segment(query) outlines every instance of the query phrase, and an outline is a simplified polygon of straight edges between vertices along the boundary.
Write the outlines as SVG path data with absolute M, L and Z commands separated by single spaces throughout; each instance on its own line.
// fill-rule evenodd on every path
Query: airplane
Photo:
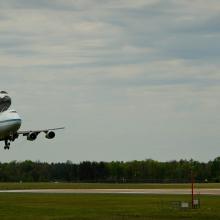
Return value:
M 53 139 L 55 136 L 55 130 L 64 129 L 64 127 L 55 128 L 49 129 L 33 130 L 21 131 L 19 130 L 21 126 L 22 122 L 21 118 L 15 110 L 10 110 L 9 108 L 11 105 L 11 99 L 7 92 L 3 91 L 0 91 L 0 141 L 4 141 L 5 143 L 4 150 L 8 149 L 9 151 L 10 146 L 10 142 L 14 142 L 19 136 L 20 135 L 26 136 L 28 141 L 34 141 L 41 132 L 44 132 L 47 139 Z

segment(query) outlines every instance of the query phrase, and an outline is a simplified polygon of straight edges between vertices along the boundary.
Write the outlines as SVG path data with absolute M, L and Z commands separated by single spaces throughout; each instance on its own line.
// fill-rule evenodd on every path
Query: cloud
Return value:
M 81 160 L 115 160 L 144 159 L 143 157 L 166 160 L 187 157 L 203 160 L 213 159 L 219 152 L 218 130 L 220 69 L 219 60 L 219 29 L 218 25 L 220 4 L 216 1 L 205 1 L 143 0 L 135 1 L 131 0 L 109 1 L 67 0 L 15 1 L 0 1 L 1 14 L 0 19 L 0 64 L 1 88 L 9 91 L 13 98 L 13 105 L 22 115 L 24 119 L 23 128 L 43 127 L 64 125 L 68 128 L 65 134 L 60 135 L 57 140 L 50 145 L 41 139 L 30 148 L 28 143 L 18 142 L 20 148 L 6 158 L 0 159 L 37 159 L 55 161 L 70 159 L 74 161 Z M 51 157 L 51 145 L 58 156 Z M 211 143 L 212 154 L 207 149 L 207 143 Z M 93 149 L 91 154 L 85 154 L 89 149 Z M 119 156 L 118 151 L 127 153 Z M 104 155 L 103 151 L 109 153 Z

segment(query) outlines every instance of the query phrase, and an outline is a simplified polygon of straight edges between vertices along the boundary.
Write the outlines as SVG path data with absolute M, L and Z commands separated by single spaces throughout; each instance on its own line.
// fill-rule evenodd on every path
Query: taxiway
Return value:
M 191 194 L 191 190 L 189 189 L 27 189 L 25 190 L 0 190 L 0 193 L 38 193 L 65 194 L 138 194 L 167 195 L 184 195 Z M 197 194 L 204 195 L 216 195 L 220 196 L 220 189 L 199 189 L 195 190 L 196 195 Z

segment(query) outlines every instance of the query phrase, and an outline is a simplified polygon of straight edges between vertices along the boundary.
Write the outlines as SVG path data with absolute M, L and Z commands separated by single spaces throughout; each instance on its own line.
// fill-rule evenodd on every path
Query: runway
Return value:
M 0 190 L 0 193 L 33 193 L 46 194 L 44 193 L 51 194 L 135 194 L 156 195 L 184 195 L 191 194 L 191 190 L 189 189 L 27 189 L 25 190 Z M 204 195 L 213 195 L 220 196 L 220 189 L 199 189 L 195 190 L 196 195 L 197 194 Z

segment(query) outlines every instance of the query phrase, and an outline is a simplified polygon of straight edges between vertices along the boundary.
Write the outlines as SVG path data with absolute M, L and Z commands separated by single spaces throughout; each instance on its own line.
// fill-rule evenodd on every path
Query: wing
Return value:
M 16 139 L 21 133 L 21 135 L 26 136 L 27 136 L 27 140 L 32 141 L 34 141 L 37 137 L 39 133 L 43 132 L 47 135 L 44 136 L 48 139 L 53 139 L 55 136 L 55 132 L 53 131 L 57 130 L 64 129 L 64 127 L 61 127 L 57 128 L 45 129 L 39 130 L 35 130 L 19 131 L 18 130 L 17 135 Z
M 38 130 L 34 130 L 20 131 L 16 132 L 19 134 L 23 134 L 21 135 L 25 136 L 31 133 L 37 133 L 38 134 L 42 132 L 47 133 L 49 131 L 51 131 L 63 129 L 66 127 L 60 127 L 58 128 L 46 129 Z

